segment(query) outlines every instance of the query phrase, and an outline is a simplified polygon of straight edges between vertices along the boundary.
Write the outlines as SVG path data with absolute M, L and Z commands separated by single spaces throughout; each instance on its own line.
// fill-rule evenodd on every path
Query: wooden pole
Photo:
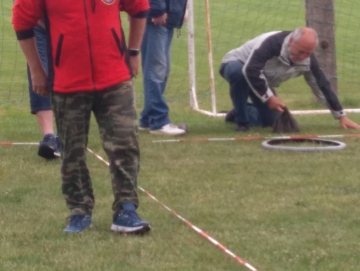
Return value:
M 207 39 L 208 47 L 208 60 L 209 64 L 210 80 L 210 86 L 212 105 L 212 113 L 215 114 L 217 113 L 216 104 L 215 84 L 215 80 L 213 66 L 212 42 L 211 32 L 210 13 L 209 0 L 205 0 L 206 18 Z
M 305 0 L 306 14 L 306 25 L 316 30 L 318 34 L 319 40 L 319 44 L 315 52 L 315 56 L 316 56 L 320 66 L 328 78 L 330 82 L 332 88 L 335 93 L 339 92 L 338 91 L 337 86 L 337 72 L 336 61 L 335 38 L 335 25 L 334 4 L 334 0 Z

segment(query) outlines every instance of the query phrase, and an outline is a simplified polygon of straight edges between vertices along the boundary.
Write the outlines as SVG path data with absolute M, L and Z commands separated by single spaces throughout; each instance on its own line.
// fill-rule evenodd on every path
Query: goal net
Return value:
M 13 4 L 11 0 L 5 1 L 0 0 L 0 5 L 0 103 L 9 102 L 21 102 L 28 99 L 26 73 L 26 63 L 22 52 L 21 52 L 16 40 L 15 34 L 12 27 L 11 20 L 11 9 Z
M 231 107 L 228 91 L 228 85 L 219 75 L 218 70 L 223 56 L 230 50 L 239 46 L 248 40 L 264 32 L 279 30 L 292 30 L 307 23 L 318 27 L 319 41 L 335 39 L 335 47 L 326 57 L 333 55 L 337 63 L 323 63 L 322 68 L 328 68 L 324 65 L 335 65 L 335 79 L 338 86 L 338 92 L 341 101 L 348 112 L 358 112 L 360 97 L 358 93 L 360 64 L 358 60 L 359 52 L 357 44 L 358 31 L 360 22 L 360 2 L 352 0 L 346 1 L 335 0 L 332 2 L 327 0 L 319 1 L 290 0 L 286 1 L 271 0 L 267 1 L 257 0 L 225 0 L 221 1 L 209 0 L 197 1 L 189 0 L 188 29 L 189 53 L 190 103 L 192 108 L 202 113 L 214 116 L 221 116 L 220 111 Z M 302 77 L 284 83 L 277 91 L 282 98 L 295 114 L 322 113 L 328 113 L 330 110 L 323 110 L 322 106 L 317 103 L 312 96 L 309 88 Z M 329 28 L 334 28 L 335 37 L 329 36 Z M 329 14 L 333 14 L 335 21 L 329 21 Z M 328 75 L 330 81 L 332 75 Z

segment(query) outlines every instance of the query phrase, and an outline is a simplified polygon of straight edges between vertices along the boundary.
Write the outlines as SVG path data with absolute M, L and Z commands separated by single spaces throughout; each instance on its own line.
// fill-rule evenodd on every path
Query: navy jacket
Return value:
M 167 27 L 181 28 L 186 10 L 187 0 L 149 0 L 150 7 L 150 11 L 148 13 L 147 23 L 152 24 L 151 19 L 155 17 L 158 17 L 166 13 L 168 14 L 167 23 Z

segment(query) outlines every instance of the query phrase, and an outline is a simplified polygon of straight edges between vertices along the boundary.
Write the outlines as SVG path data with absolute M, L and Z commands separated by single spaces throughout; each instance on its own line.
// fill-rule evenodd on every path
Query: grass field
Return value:
M 141 166 L 139 185 L 186 219 L 207 233 L 237 255 L 261 271 L 360 271 L 360 254 L 359 165 L 360 138 L 339 139 L 348 145 L 344 150 L 313 153 L 272 151 L 261 149 L 261 140 L 245 141 L 154 143 L 154 140 L 169 139 L 140 132 Z M 46 161 L 36 155 L 37 147 L 30 146 L 0 146 L 0 270 L 60 270 L 112 270 L 155 271 L 247 270 L 152 199 L 139 191 L 140 201 L 139 215 L 151 223 L 152 229 L 149 235 L 138 237 L 115 235 L 110 232 L 112 195 L 108 168 L 89 152 L 87 159 L 93 181 L 96 199 L 94 214 L 94 229 L 79 235 L 65 235 L 62 231 L 65 226 L 68 213 L 60 189 L 59 160 Z M 8 22 L 10 18 L 10 3 L 0 2 L 3 13 L 1 29 L 0 80 L 0 142 L 38 142 L 41 136 L 35 118 L 29 114 L 26 86 L 25 68 L 22 55 L 14 50 L 16 42 Z M 184 50 L 186 35 L 184 30 L 182 35 L 174 40 L 174 60 L 172 77 L 167 93 L 171 118 L 175 123 L 186 122 L 190 132 L 183 138 L 230 138 L 241 135 L 234 132 L 232 126 L 224 123 L 223 119 L 206 117 L 193 112 L 188 105 L 188 86 L 184 77 L 188 70 L 181 63 L 186 61 Z M 303 134 L 329 135 L 359 133 L 341 130 L 330 115 L 315 116 L 296 116 Z M 292 109 L 317 108 L 306 88 L 304 91 L 302 80 L 297 79 L 285 84 L 279 91 Z M 94 119 L 90 129 L 89 148 L 105 158 Z M 220 109 L 228 109 L 230 103 L 225 84 L 218 96 Z M 360 94 L 345 92 L 341 99 L 355 107 L 360 100 Z M 137 108 L 142 109 L 141 76 L 136 79 Z M 270 129 L 256 128 L 246 135 L 275 136 Z M 281 20 L 274 1 L 270 1 L 266 8 L 273 12 L 274 23 Z M 296 1 L 289 1 L 289 11 L 283 10 L 285 18 L 290 18 L 287 12 L 296 11 Z M 199 94 L 205 106 L 210 99 L 205 90 Z M 264 7 L 260 1 L 251 1 L 252 9 Z M 218 57 L 226 51 L 224 47 L 217 47 Z M 360 115 L 349 115 L 355 121 L 360 122 Z M 355 8 L 349 1 L 337 2 Z M 237 1 L 223 1 L 233 7 Z M 290 93 L 285 90 L 293 87 L 296 91 Z M 6 86 L 11 81 L 11 90 Z

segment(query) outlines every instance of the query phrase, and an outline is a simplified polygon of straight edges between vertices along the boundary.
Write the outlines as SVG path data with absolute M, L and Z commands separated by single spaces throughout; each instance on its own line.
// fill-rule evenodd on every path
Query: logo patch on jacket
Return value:
M 115 3 L 117 1 L 115 0 L 103 0 L 101 1 L 107 5 L 111 5 Z

